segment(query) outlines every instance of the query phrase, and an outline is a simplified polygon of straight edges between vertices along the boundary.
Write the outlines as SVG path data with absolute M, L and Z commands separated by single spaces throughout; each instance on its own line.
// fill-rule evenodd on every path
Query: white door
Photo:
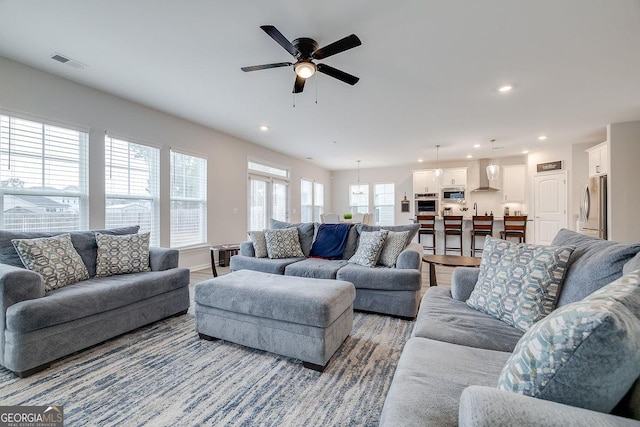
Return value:
M 547 173 L 534 176 L 534 242 L 537 244 L 549 245 L 560 229 L 567 227 L 567 201 L 566 196 L 567 192 L 566 175 L 566 171 L 554 173 Z

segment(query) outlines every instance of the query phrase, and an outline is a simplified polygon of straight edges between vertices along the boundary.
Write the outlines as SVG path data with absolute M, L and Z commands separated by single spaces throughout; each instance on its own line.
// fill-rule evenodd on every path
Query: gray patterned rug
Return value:
M 354 330 L 331 360 L 323 374 L 303 368 L 301 361 L 247 348 L 224 341 L 201 341 L 195 332 L 193 315 L 191 311 L 186 315 L 165 320 L 137 330 L 56 363 L 48 370 L 24 379 L 19 379 L 0 367 L 0 405 L 64 405 L 65 425 L 136 426 L 258 425 L 269 426 L 377 426 L 384 400 L 403 346 L 411 334 L 412 322 L 374 314 L 354 313 Z

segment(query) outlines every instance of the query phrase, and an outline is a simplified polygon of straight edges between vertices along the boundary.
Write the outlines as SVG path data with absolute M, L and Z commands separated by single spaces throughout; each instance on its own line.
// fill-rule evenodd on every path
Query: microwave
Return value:
M 442 199 L 443 203 L 465 203 L 465 191 L 466 191 L 464 187 L 455 187 L 457 188 L 451 187 L 453 188 L 442 188 Z

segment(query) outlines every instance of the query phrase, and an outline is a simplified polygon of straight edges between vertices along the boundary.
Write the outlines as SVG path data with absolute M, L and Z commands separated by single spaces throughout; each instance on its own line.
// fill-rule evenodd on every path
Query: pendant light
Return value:
M 493 157 L 493 151 L 495 139 L 493 139 L 489 142 L 491 142 L 491 159 L 490 163 L 487 167 L 486 170 L 487 176 L 489 180 L 497 180 L 499 177 L 500 171 L 500 167 L 496 164 L 494 164 Z
M 436 145 L 436 168 L 434 171 L 433 178 L 434 182 L 440 183 L 441 178 L 443 174 L 443 170 L 439 167 L 439 149 L 440 145 Z
M 360 164 L 361 160 L 357 160 L 357 191 L 353 191 L 352 194 L 357 195 L 363 195 L 364 193 L 361 188 L 360 183 L 360 171 L 359 173 L 360 168 Z

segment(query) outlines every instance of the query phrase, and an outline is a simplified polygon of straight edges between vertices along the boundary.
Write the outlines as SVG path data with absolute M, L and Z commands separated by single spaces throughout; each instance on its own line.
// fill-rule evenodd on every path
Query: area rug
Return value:
M 63 405 L 65 425 L 138 426 L 377 426 L 382 408 L 402 347 L 410 335 L 414 322 L 374 314 L 354 313 L 354 330 L 331 360 L 323 374 L 304 368 L 301 361 L 220 341 L 199 340 L 194 328 L 192 308 L 187 315 L 171 318 L 137 330 L 57 362 L 49 369 L 25 379 L 17 378 L 7 370 L 0 368 L 0 405 Z

